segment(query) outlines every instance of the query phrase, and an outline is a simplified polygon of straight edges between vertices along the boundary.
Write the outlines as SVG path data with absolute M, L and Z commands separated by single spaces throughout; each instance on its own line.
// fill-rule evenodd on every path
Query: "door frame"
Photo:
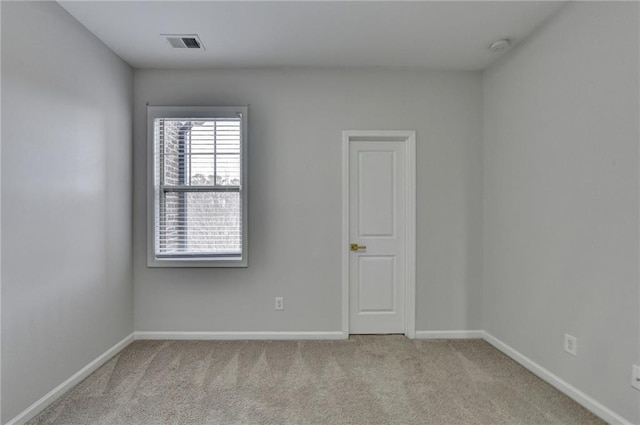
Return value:
M 409 338 L 415 338 L 416 304 L 416 132 L 407 130 L 351 130 L 343 132 L 342 197 L 343 211 L 342 222 L 342 278 L 343 282 L 342 307 L 342 330 L 345 336 L 348 337 L 350 316 L 349 307 L 350 287 L 349 282 L 350 253 L 349 246 L 350 228 L 349 224 L 350 220 L 349 200 L 350 192 L 349 182 L 350 172 L 350 142 L 355 141 L 387 142 L 394 141 L 405 143 L 405 170 L 406 174 L 405 219 L 405 325 L 404 334 Z

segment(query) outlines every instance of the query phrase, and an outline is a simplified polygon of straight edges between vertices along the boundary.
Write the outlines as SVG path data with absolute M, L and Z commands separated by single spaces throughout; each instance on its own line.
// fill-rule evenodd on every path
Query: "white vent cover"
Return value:
M 160 35 L 166 38 L 171 47 L 176 48 L 199 49 L 204 50 L 204 46 L 199 38 L 198 34 L 162 34 Z

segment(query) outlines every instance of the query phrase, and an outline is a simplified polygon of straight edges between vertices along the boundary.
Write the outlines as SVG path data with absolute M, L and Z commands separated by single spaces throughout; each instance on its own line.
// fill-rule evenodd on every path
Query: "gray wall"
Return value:
M 639 422 L 640 394 L 630 386 L 631 364 L 639 362 L 638 231 L 638 144 L 639 138 L 638 3 L 579 3 L 569 3 L 541 30 L 484 73 L 484 329 L 633 423 Z M 562 352 L 565 332 L 578 337 L 578 357 Z
M 339 331 L 341 327 L 341 131 L 351 129 L 411 129 L 417 131 L 418 226 L 417 245 L 417 330 L 481 329 L 481 282 L 481 75 L 477 73 L 315 69 L 305 70 L 135 71 L 135 126 L 134 245 L 135 323 L 137 331 Z M 153 105 L 249 105 L 249 269 L 150 269 L 146 267 L 146 101 Z M 274 312 L 274 296 L 285 296 L 285 312 Z
M 133 331 L 133 316 L 131 252 L 131 194 L 132 70 L 55 2 L 3 2 L 2 7 L 2 214 L 2 423 L 9 420 Z

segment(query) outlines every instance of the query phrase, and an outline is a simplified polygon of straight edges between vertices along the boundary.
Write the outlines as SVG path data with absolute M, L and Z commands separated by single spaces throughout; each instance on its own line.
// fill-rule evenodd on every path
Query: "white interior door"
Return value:
M 404 141 L 349 141 L 349 232 L 350 242 L 349 275 L 349 332 L 353 334 L 405 333 L 405 275 L 406 271 L 405 252 L 406 167 L 405 146 Z

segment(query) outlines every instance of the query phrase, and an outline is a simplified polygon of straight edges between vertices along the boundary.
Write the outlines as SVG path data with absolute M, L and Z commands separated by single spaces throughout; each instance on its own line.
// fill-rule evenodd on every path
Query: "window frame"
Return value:
M 203 267 L 207 268 L 226 267 L 248 267 L 248 155 L 248 106 L 147 106 L 147 267 L 171 267 L 182 268 Z M 158 215 L 156 208 L 156 186 L 155 177 L 156 157 L 155 153 L 156 147 L 154 124 L 155 119 L 168 118 L 236 118 L 240 116 L 241 137 L 240 142 L 240 165 L 241 179 L 240 192 L 241 214 L 241 253 L 239 257 L 156 257 L 156 222 Z

